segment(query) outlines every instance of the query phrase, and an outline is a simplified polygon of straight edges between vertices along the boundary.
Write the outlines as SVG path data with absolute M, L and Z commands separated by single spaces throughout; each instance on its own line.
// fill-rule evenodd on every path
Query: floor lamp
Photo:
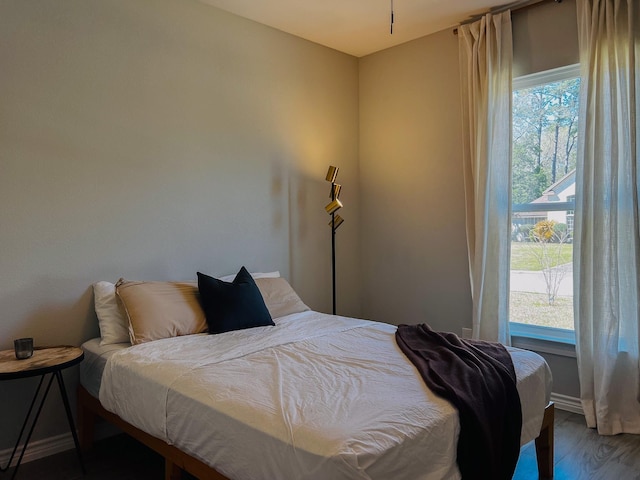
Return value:
M 339 168 L 330 165 L 326 176 L 326 180 L 331 183 L 331 188 L 330 195 L 331 201 L 325 208 L 326 212 L 331 215 L 331 220 L 328 225 L 331 227 L 332 249 L 331 253 L 332 275 L 332 295 L 333 307 L 332 311 L 333 315 L 336 315 L 336 292 L 335 241 L 336 230 L 344 221 L 342 217 L 335 212 L 343 206 L 339 198 L 341 189 L 341 185 L 336 183 L 336 180 Z

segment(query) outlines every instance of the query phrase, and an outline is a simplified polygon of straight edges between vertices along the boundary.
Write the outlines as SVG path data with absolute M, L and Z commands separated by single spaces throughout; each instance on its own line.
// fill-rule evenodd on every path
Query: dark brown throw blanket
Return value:
M 425 324 L 417 325 L 400 325 L 396 333 L 396 340 L 400 348 L 417 368 L 428 387 L 436 394 L 451 402 L 458 409 L 461 428 L 457 449 L 457 462 L 463 480 L 506 480 L 512 478 L 519 455 L 522 418 L 520 399 L 516 387 L 516 376 L 511 357 L 502 344 L 473 340 L 465 340 L 452 333 L 435 332 Z

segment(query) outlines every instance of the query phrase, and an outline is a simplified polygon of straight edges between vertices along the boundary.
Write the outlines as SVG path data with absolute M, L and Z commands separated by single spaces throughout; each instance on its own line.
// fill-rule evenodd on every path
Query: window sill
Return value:
M 544 327 L 511 322 L 510 325 L 510 331 L 512 339 L 512 346 L 543 353 L 547 353 L 567 357 L 576 358 L 575 341 L 575 331 L 548 327 Z

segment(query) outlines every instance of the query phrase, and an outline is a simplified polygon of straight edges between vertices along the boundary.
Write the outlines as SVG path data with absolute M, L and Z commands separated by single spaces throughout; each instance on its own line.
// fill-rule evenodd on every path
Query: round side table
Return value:
M 12 475 L 11 480 L 15 478 L 54 378 L 57 380 L 72 435 L 80 464 L 83 474 L 85 471 L 77 435 L 72 416 L 70 406 L 63 379 L 62 370 L 80 363 L 84 357 L 84 353 L 80 348 L 69 346 L 58 346 L 54 347 L 36 347 L 31 358 L 19 360 L 15 358 L 14 350 L 8 350 L 0 351 L 0 381 L 25 378 L 35 376 L 41 377 L 37 388 L 13 450 L 6 467 L 0 466 L 0 472 L 6 472 L 10 467 L 30 418 L 47 374 L 51 374 L 41 399 Z

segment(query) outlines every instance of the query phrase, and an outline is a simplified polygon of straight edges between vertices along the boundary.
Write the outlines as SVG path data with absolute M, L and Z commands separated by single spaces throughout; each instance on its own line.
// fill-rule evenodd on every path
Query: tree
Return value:
M 576 149 L 578 129 L 579 90 L 580 84 L 579 79 L 561 82 L 564 102 L 560 118 L 563 126 L 566 132 L 564 144 L 564 175 L 568 174 L 576 165 Z
M 512 162 L 512 200 L 514 204 L 528 203 L 541 196 L 544 191 L 558 180 L 559 176 L 565 175 L 575 168 L 576 156 L 578 107 L 579 93 L 579 78 L 549 83 L 514 91 L 513 96 L 513 139 Z

